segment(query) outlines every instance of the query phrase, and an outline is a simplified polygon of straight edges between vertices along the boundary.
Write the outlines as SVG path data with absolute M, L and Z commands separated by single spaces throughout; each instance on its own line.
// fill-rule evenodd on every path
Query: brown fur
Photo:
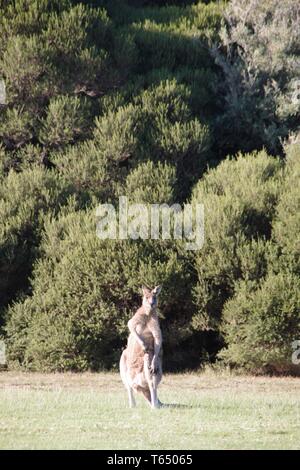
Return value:
M 156 303 L 152 308 L 149 304 L 158 294 L 161 289 L 157 287 L 151 291 L 148 289 L 144 288 L 144 293 L 143 304 L 137 311 L 128 323 L 130 333 L 126 348 L 123 352 L 120 361 L 120 373 L 124 384 L 128 392 L 130 406 L 135 406 L 135 402 L 132 391 L 141 392 L 149 403 L 153 408 L 158 407 L 160 403 L 157 397 L 157 387 L 162 377 L 162 370 L 160 353 L 162 341 L 162 337 L 156 307 Z

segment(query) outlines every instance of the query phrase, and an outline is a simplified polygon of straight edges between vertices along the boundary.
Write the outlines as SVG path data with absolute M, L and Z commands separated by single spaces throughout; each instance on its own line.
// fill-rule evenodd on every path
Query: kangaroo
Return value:
M 130 407 L 136 407 L 135 397 L 134 399 L 133 391 L 142 393 L 144 397 L 152 408 L 157 408 L 162 405 L 157 396 L 157 389 L 162 377 L 162 367 L 160 354 L 162 343 L 162 337 L 157 313 L 156 309 L 157 305 L 157 298 L 161 290 L 161 286 L 157 286 L 152 290 L 146 287 L 142 287 L 143 295 L 143 300 L 142 305 L 128 323 L 128 327 L 130 332 L 126 348 L 121 355 L 120 364 L 120 375 L 128 393 Z

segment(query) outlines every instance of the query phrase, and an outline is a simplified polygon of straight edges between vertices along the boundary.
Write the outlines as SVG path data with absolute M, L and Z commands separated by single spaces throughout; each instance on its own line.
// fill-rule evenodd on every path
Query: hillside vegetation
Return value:
M 218 360 L 254 371 L 292 372 L 292 342 L 300 338 L 300 223 L 299 218 L 300 196 L 300 84 L 299 80 L 300 40 L 300 6 L 293 0 L 254 0 L 162 2 L 148 1 L 0 0 L 0 79 L 6 90 L 6 100 L 0 104 L 0 326 L 6 343 L 9 366 L 44 371 L 115 369 L 128 333 L 127 322 L 140 303 L 140 285 L 163 284 L 160 307 L 164 344 L 164 365 L 167 370 L 182 370 Z M 96 208 L 100 202 L 117 205 L 121 194 L 138 203 L 203 203 L 205 215 L 205 243 L 201 250 L 187 251 L 179 240 L 100 240 L 96 235 Z

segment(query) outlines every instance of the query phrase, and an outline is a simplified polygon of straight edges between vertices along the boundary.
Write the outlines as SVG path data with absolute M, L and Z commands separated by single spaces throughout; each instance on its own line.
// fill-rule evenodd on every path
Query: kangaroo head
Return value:
M 157 286 L 153 289 L 152 290 L 147 287 L 143 286 L 142 288 L 143 294 L 143 305 L 145 308 L 147 313 L 150 314 L 150 312 L 154 310 L 157 306 L 158 302 L 157 298 L 162 288 L 161 286 Z

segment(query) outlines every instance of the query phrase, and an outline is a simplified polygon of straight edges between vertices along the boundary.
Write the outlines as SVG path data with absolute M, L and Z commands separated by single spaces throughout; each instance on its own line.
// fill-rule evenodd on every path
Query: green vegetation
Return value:
M 300 433 L 298 416 L 300 411 L 299 390 L 299 379 L 285 378 L 262 378 L 211 373 L 166 375 L 159 389 L 162 401 L 170 406 L 152 412 L 142 397 L 138 397 L 136 410 L 129 409 L 126 392 L 118 376 L 114 374 L 28 374 L 4 373 L 0 379 L 0 410 L 1 416 L 0 449 L 129 449 L 133 450 L 148 449 L 156 450 L 179 449 L 298 449 Z
M 139 285 L 163 283 L 160 305 L 164 344 L 164 363 L 167 370 L 181 370 L 217 360 L 253 371 L 291 372 L 292 341 L 299 339 L 300 320 L 299 297 L 299 204 L 300 148 L 299 139 L 300 105 L 297 74 L 299 59 L 299 6 L 292 0 L 264 0 L 249 8 L 247 0 L 165 2 L 45 0 L 0 1 L 0 78 L 6 85 L 6 102 L 0 105 L 0 324 L 7 346 L 9 366 L 39 371 L 99 370 L 116 368 L 127 336 L 127 321 L 140 303 Z M 99 203 L 117 203 L 121 194 L 138 203 L 204 203 L 205 216 L 205 243 L 201 251 L 186 251 L 178 240 L 99 240 L 96 235 L 96 208 Z

